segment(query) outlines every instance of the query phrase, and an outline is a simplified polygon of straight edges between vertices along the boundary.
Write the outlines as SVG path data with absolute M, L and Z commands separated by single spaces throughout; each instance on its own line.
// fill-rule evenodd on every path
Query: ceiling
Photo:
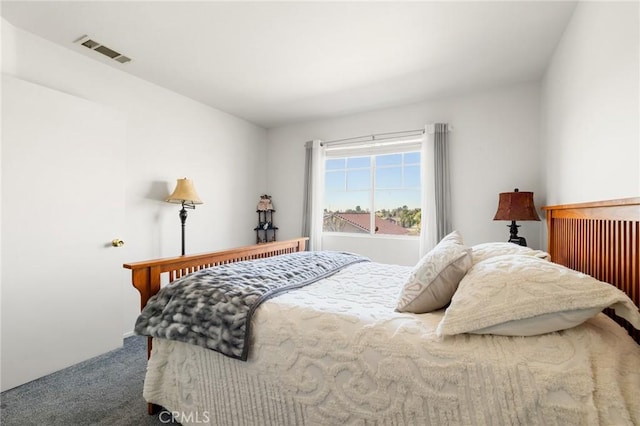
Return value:
M 106 1 L 42 1 L 1 1 L 1 14 L 11 24 L 126 72 L 267 128 L 295 122 L 324 118 L 401 105 L 476 90 L 540 79 L 575 7 L 575 2 L 553 1 L 443 2 L 320 2 Z M 121 64 L 73 42 L 85 35 L 131 58 L 132 62 Z

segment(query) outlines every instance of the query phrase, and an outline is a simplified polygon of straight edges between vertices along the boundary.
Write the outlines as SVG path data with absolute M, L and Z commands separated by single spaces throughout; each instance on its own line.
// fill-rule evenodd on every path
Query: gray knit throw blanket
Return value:
M 135 327 L 136 334 L 180 341 L 208 348 L 233 358 L 246 361 L 248 356 L 251 319 L 254 312 L 263 301 L 287 291 L 302 287 L 334 274 L 349 265 L 370 260 L 359 255 L 343 252 L 320 251 L 316 252 L 299 252 L 262 259 L 234 263 L 201 270 L 183 277 L 164 287 L 150 299 L 138 318 Z

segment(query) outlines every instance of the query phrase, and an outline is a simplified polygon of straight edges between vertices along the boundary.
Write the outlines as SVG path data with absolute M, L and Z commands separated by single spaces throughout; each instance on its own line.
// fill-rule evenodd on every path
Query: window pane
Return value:
M 328 170 L 344 169 L 345 167 L 345 161 L 344 157 L 339 159 L 327 159 L 325 163 L 325 169 Z
M 404 153 L 338 158 L 330 158 L 325 161 L 325 189 L 323 230 L 329 232 L 338 232 L 395 235 L 419 235 L 421 218 L 420 211 L 421 204 L 420 175 L 420 152 L 406 152 Z M 374 230 L 370 229 L 372 218 L 374 222 Z M 370 181 L 375 170 L 374 183 Z
M 413 152 L 411 153 L 405 153 L 404 156 L 404 160 L 405 164 L 420 164 L 420 152 Z
M 378 228 L 378 234 L 397 235 L 411 235 L 416 236 L 420 234 L 421 213 L 420 204 L 420 190 L 391 190 L 389 191 L 375 191 L 376 207 L 376 225 Z
M 370 157 L 366 156 L 368 157 L 355 157 L 347 158 L 347 168 L 369 168 L 370 166 Z
M 382 209 L 391 210 L 405 207 L 412 209 L 421 207 L 421 199 L 420 195 L 421 191 L 418 189 L 404 189 L 400 190 L 379 190 L 375 191 L 375 211 L 378 211 Z
M 371 210 L 369 205 L 371 197 L 370 191 L 356 191 L 354 192 L 329 192 L 325 193 L 325 206 L 323 225 L 323 231 L 330 232 L 369 233 L 370 213 Z
M 371 211 L 370 204 L 370 191 L 357 191 L 355 192 L 325 192 L 325 212 L 354 212 Z
M 404 186 L 408 188 L 420 188 L 420 166 L 406 166 L 404 169 L 405 173 L 405 177 Z
M 402 163 L 402 154 L 390 154 L 388 155 L 379 155 L 375 157 L 376 159 L 376 166 L 393 165 L 401 165 Z
M 377 168 L 375 172 L 376 174 L 376 180 L 375 182 L 376 188 L 382 189 L 386 189 L 395 188 L 397 189 L 402 187 L 402 167 L 384 167 L 382 168 Z
M 343 191 L 345 190 L 345 171 L 327 171 L 325 174 L 325 191 L 334 191 L 338 190 Z
M 325 214 L 323 222 L 323 231 L 330 232 L 335 232 L 358 233 L 366 234 L 370 233 L 369 227 L 370 229 L 371 212 L 352 212 L 348 213 L 338 212 L 334 212 Z
M 364 190 L 368 190 L 370 187 L 370 169 L 364 170 L 347 170 L 347 191 Z

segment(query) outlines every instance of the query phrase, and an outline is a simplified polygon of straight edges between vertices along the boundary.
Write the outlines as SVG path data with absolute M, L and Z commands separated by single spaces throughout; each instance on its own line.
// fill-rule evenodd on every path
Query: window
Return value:
M 333 156 L 327 155 L 325 162 L 325 182 L 323 232 L 332 232 L 416 236 L 420 235 L 421 209 L 420 153 L 414 145 L 409 152 L 386 152 L 377 154 Z

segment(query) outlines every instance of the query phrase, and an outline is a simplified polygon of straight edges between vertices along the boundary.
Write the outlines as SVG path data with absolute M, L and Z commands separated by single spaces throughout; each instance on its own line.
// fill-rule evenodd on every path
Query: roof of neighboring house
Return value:
M 366 212 L 362 213 L 334 213 L 331 215 L 335 218 L 341 219 L 367 232 L 370 232 L 370 213 Z M 375 224 L 377 229 L 376 232 L 382 234 L 401 235 L 405 235 L 409 233 L 409 230 L 389 220 L 375 216 Z

